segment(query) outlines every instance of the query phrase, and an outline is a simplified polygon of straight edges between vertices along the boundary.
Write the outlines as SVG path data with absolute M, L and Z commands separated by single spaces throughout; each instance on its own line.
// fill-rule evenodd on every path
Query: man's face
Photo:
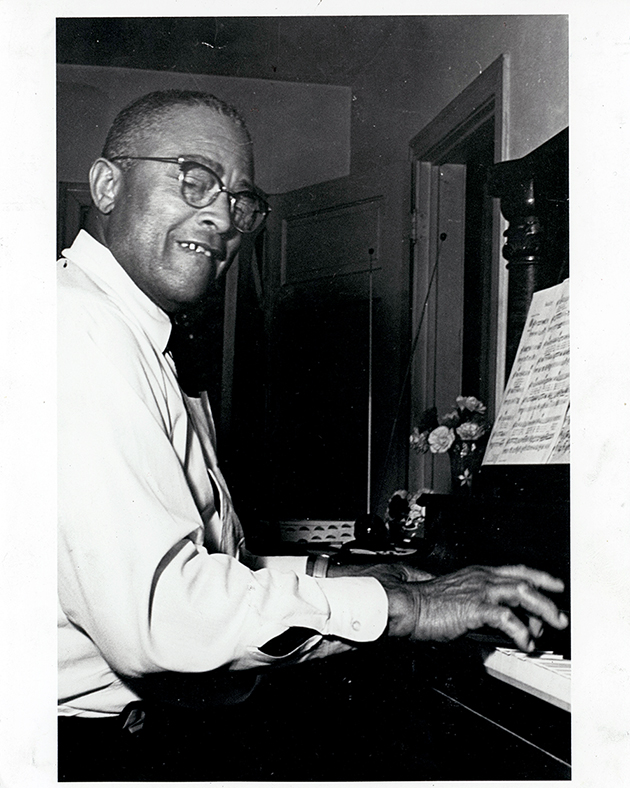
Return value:
M 240 245 L 240 235 L 232 226 L 229 211 L 229 197 L 223 193 L 208 207 L 199 209 L 188 206 L 181 197 L 178 164 L 138 160 L 123 174 L 105 230 L 105 240 L 113 255 L 145 294 L 167 312 L 175 312 L 201 300 L 217 279 L 228 267 Z M 250 146 L 244 132 L 229 119 L 207 107 L 174 107 L 164 120 L 159 130 L 148 134 L 140 145 L 141 150 L 125 151 L 130 156 L 176 157 L 180 155 L 203 156 L 231 193 L 253 189 L 253 165 Z

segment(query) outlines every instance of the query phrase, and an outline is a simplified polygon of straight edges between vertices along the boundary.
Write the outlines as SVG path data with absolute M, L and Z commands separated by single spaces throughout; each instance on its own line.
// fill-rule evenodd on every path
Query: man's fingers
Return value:
M 482 610 L 483 623 L 496 629 L 501 631 L 511 639 L 521 651 L 530 652 L 535 648 L 534 641 L 528 628 L 509 608 L 496 605 L 488 605 Z
M 529 630 L 533 638 L 535 639 L 539 638 L 542 634 L 544 630 L 544 624 L 538 617 L 534 616 L 528 616 L 528 622 Z
M 561 592 L 565 589 L 563 581 L 543 571 L 533 569 L 524 565 L 518 565 L 514 566 L 488 567 L 489 570 L 500 576 L 508 578 L 525 580 L 534 586 L 552 592 Z
M 500 605 L 508 605 L 512 607 L 521 607 L 527 612 L 558 629 L 562 629 L 567 626 L 568 620 L 565 615 L 560 613 L 553 602 L 534 588 L 525 580 L 515 583 L 507 583 L 493 586 L 489 593 L 490 601 Z

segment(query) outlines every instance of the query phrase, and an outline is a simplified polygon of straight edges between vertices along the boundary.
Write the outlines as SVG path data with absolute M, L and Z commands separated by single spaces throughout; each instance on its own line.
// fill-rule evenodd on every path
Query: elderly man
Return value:
M 259 677 L 272 666 L 289 665 L 354 648 L 386 635 L 421 640 L 449 641 L 486 624 L 499 629 L 527 652 L 545 623 L 560 629 L 568 623 L 544 593 L 563 590 L 561 581 L 525 567 L 473 568 L 438 579 L 404 566 L 334 567 L 302 557 L 261 558 L 249 554 L 215 455 L 212 417 L 206 395 L 192 397 L 182 393 L 168 346 L 172 317 L 202 301 L 231 264 L 243 234 L 256 231 L 269 210 L 254 185 L 252 144 L 243 121 L 233 109 L 210 95 L 167 90 L 145 96 L 120 113 L 110 131 L 101 156 L 90 169 L 90 186 L 97 217 L 90 234 L 83 230 L 59 262 L 59 515 L 60 779 L 146 779 L 146 772 L 122 765 L 138 761 L 136 741 L 151 727 L 150 712 L 139 701 L 164 689 L 164 699 L 187 704 L 178 688 L 174 693 L 154 679 L 167 675 L 205 677 L 194 692 L 212 725 L 215 754 L 208 764 L 207 779 L 217 778 L 212 766 L 222 757 L 221 730 L 245 717 Z M 143 755 L 157 764 L 153 779 L 185 779 L 185 769 L 174 776 L 161 752 L 146 746 Z

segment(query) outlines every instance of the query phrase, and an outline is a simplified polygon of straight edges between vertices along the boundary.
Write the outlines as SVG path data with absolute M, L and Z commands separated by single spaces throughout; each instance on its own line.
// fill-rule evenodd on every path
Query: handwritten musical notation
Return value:
M 569 332 L 569 279 L 562 283 L 534 294 L 520 343 L 501 406 L 500 412 L 494 426 L 483 461 L 483 465 L 569 463 L 569 355 L 570 351 Z

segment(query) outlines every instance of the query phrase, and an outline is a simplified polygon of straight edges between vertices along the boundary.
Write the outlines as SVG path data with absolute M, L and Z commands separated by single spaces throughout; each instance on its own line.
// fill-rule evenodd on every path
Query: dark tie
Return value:
M 185 393 L 189 396 L 198 397 L 201 391 L 208 391 L 211 399 L 215 400 L 220 393 L 222 337 L 222 315 L 216 315 L 217 310 L 205 309 L 196 313 L 182 313 L 171 317 L 172 329 L 167 349 L 172 354 L 177 372 L 178 382 Z

